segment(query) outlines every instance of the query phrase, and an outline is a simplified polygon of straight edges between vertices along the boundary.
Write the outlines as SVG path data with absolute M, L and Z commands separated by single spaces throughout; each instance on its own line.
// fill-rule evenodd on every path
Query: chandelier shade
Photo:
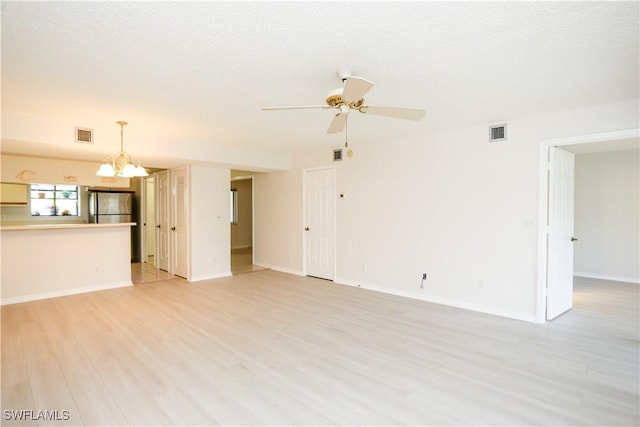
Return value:
M 128 124 L 127 122 L 121 121 L 116 122 L 121 126 L 120 151 L 116 157 L 107 156 L 104 163 L 100 167 L 96 173 L 97 176 L 108 177 L 123 177 L 127 178 L 140 177 L 144 177 L 148 176 L 147 170 L 138 163 L 137 166 L 133 164 L 131 156 L 124 151 L 123 138 L 124 126 Z

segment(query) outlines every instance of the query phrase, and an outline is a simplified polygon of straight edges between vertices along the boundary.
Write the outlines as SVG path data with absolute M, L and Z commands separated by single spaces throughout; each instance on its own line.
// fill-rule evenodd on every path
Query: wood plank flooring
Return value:
M 554 321 L 537 325 L 266 270 L 191 284 L 177 278 L 123 288 L 2 307 L 2 425 L 635 425 L 639 423 L 638 285 L 576 278 L 575 309 Z M 39 410 L 69 411 L 69 420 L 8 420 L 10 410 L 33 410 L 32 419 Z
M 250 248 L 239 248 L 231 250 L 231 271 L 233 275 L 242 274 L 255 271 L 264 270 L 265 268 L 253 264 L 253 248 L 249 247 Z
M 174 275 L 160 269 L 154 267 L 153 256 L 149 256 L 149 261 L 145 263 L 131 263 L 131 278 L 133 284 L 139 284 L 152 282 L 162 280 L 168 280 L 174 278 Z

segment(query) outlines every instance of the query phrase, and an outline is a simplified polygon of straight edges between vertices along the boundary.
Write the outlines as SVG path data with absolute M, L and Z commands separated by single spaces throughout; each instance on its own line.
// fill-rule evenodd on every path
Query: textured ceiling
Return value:
M 278 151 L 302 150 L 338 146 L 345 136 L 325 134 L 332 115 L 328 110 L 261 111 L 260 106 L 322 104 L 328 90 L 341 85 L 335 71 L 345 67 L 377 84 L 366 97 L 369 104 L 424 108 L 428 114 L 420 123 L 354 114 L 349 123 L 349 142 L 380 141 L 447 128 L 507 121 L 514 118 L 638 97 L 638 2 L 40 2 L 2 2 L 2 109 L 4 114 L 65 120 L 81 126 L 96 127 L 111 123 L 117 136 L 116 120 L 128 120 L 139 138 L 159 139 L 169 144 L 187 140 L 195 143 Z

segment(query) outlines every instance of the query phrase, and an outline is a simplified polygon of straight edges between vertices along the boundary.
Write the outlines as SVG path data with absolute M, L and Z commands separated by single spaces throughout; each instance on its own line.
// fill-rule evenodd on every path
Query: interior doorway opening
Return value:
M 168 200 L 166 195 L 158 196 L 158 177 L 160 180 L 161 188 L 167 192 L 167 184 L 168 170 L 152 170 L 147 178 L 136 178 L 136 187 L 139 197 L 136 221 L 140 225 L 138 238 L 140 243 L 139 248 L 139 261 L 131 264 L 131 276 L 133 285 L 175 278 L 168 270 L 167 265 L 162 264 L 163 259 L 168 259 L 168 254 L 164 256 L 159 256 L 159 220 L 167 215 L 158 216 L 159 212 L 168 211 Z M 164 244 L 161 250 L 169 251 Z
M 552 264 L 560 261 L 550 256 L 549 247 L 549 229 L 554 220 L 549 201 L 550 189 L 553 185 L 548 166 L 549 153 L 553 146 L 572 153 L 588 153 L 633 150 L 637 150 L 640 139 L 640 129 L 631 129 L 629 130 L 617 131 L 563 138 L 545 140 L 541 142 L 540 149 L 539 211 L 540 225 L 539 230 L 538 299 L 536 321 L 541 323 L 547 320 L 549 300 L 556 297 L 550 290 L 550 281 L 549 270 L 554 271 L 561 267 Z M 579 207 L 573 214 L 574 218 L 582 215 Z M 580 241 L 579 233 L 575 233 L 575 243 Z M 572 305 L 573 292 L 569 296 Z
M 231 271 L 233 275 L 241 274 L 264 269 L 254 264 L 254 223 L 253 219 L 254 215 L 254 176 L 253 172 L 237 170 L 232 170 L 230 184 L 230 233 Z

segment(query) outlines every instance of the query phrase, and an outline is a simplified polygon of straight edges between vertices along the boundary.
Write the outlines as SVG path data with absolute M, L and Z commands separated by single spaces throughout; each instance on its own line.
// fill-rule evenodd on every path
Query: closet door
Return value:
M 155 173 L 155 184 L 156 218 L 155 223 L 156 231 L 154 265 L 157 268 L 167 271 L 169 271 L 170 239 L 169 231 L 170 227 L 169 217 L 170 211 L 169 171 L 165 171 Z
M 188 171 L 186 168 L 171 170 L 171 188 L 172 192 L 171 201 L 171 249 L 172 254 L 171 258 L 172 268 L 170 271 L 175 275 L 189 279 L 189 273 L 190 258 L 189 249 L 189 232 L 188 228 L 189 208 L 189 192 Z

